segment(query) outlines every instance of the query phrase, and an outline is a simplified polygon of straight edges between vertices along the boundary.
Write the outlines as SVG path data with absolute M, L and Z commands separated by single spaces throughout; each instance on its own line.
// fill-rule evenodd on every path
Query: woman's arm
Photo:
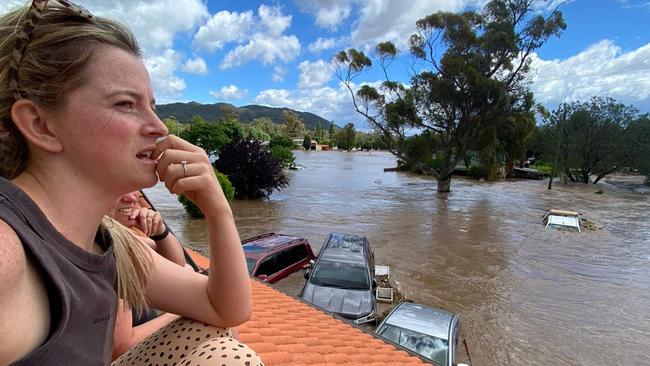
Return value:
M 161 180 L 172 193 L 184 195 L 198 206 L 204 214 L 207 223 L 210 254 L 210 272 L 209 277 L 187 271 L 169 262 L 163 263 L 154 256 L 154 270 L 147 285 L 147 296 L 153 307 L 218 326 L 235 326 L 249 319 L 251 312 L 251 297 L 250 280 L 241 243 L 230 207 L 215 176 L 213 168 L 205 151 L 171 134 L 157 146 L 151 156 L 159 156 L 164 152 L 158 163 L 157 171 Z
M 183 267 L 186 265 L 183 249 L 180 243 L 173 233 L 169 232 L 165 222 L 164 222 L 160 213 L 145 207 L 134 208 L 131 214 L 130 219 L 134 226 L 155 242 L 155 249 L 160 255 L 177 264 Z M 164 236 L 162 239 L 154 240 L 159 236 Z
M 180 317 L 177 315 L 166 313 L 135 327 L 132 326 L 132 311 L 126 306 L 124 301 L 120 299 L 118 305 L 114 334 L 114 339 L 112 357 L 113 361 L 123 354 L 132 347 L 139 343 L 162 327 Z

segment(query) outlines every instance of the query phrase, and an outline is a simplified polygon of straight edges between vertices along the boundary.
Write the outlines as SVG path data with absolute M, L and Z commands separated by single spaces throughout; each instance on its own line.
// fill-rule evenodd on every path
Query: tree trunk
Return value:
M 514 168 L 514 161 L 512 160 L 508 160 L 506 163 L 506 177 L 510 178 L 513 176 Z
M 452 177 L 451 173 L 449 175 L 445 177 L 441 177 L 441 178 L 437 180 L 438 185 L 437 188 L 437 192 L 441 193 L 445 193 L 450 191 L 450 188 Z

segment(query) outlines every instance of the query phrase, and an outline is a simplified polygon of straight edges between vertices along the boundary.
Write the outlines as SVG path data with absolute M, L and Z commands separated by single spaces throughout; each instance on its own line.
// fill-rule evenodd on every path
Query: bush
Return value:
M 292 139 L 285 135 L 275 135 L 277 136 L 273 136 L 270 140 L 269 147 L 272 148 L 276 146 L 282 146 L 291 149 L 295 146 Z
M 272 156 L 281 163 L 284 168 L 287 168 L 291 166 L 295 165 L 295 157 L 293 153 L 289 148 L 282 146 L 274 146 L 271 150 Z
M 216 175 L 218 181 L 227 200 L 230 201 L 234 198 L 234 188 L 232 184 L 226 175 L 219 172 L 215 169 L 214 171 Z M 187 213 L 193 218 L 203 218 L 204 215 L 200 209 L 191 201 L 181 194 L 178 198 L 179 202 L 183 205 Z
M 227 175 L 235 189 L 235 197 L 242 198 L 258 198 L 268 196 L 275 190 L 279 190 L 288 185 L 288 180 L 284 174 L 282 164 L 272 156 L 271 152 L 261 146 L 261 142 L 253 140 L 243 140 L 229 143 L 221 149 L 218 160 L 214 164 L 217 169 Z

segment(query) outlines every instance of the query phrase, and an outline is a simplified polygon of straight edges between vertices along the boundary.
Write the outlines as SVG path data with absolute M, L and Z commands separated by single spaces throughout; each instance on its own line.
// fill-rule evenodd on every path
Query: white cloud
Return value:
M 208 74 L 208 69 L 206 63 L 202 57 L 198 57 L 193 59 L 188 59 L 185 63 L 181 68 L 182 71 L 193 74 L 204 75 Z
M 145 58 L 144 62 L 151 76 L 153 88 L 157 98 L 157 103 L 173 101 L 177 100 L 185 89 L 186 85 L 184 80 L 177 77 L 174 73 L 181 64 L 181 55 L 177 52 L 171 49 L 167 49 L 163 53 L 155 55 L 151 55 Z
M 332 77 L 335 69 L 332 64 L 323 60 L 319 60 L 314 62 L 304 61 L 300 63 L 298 67 L 300 71 L 298 86 L 300 89 L 315 88 L 320 87 L 327 83 Z
M 299 55 L 301 47 L 298 39 L 294 35 L 288 36 L 282 36 L 278 38 L 268 38 L 268 36 L 262 33 L 258 33 L 251 38 L 247 44 L 238 46 L 226 55 L 220 67 L 222 69 L 226 69 L 238 66 L 256 59 L 265 65 L 273 63 L 277 60 L 288 62 L 294 59 Z
M 334 38 L 327 38 L 319 37 L 317 40 L 311 43 L 307 46 L 308 50 L 312 53 L 319 53 L 323 51 L 330 50 L 343 44 L 343 40 Z
M 280 66 L 275 66 L 274 69 L 272 76 L 272 81 L 276 82 L 280 82 L 283 81 L 287 71 L 286 68 L 284 68 Z
M 268 33 L 272 36 L 280 36 L 284 31 L 288 29 L 291 24 L 292 15 L 284 16 L 281 11 L 279 7 L 270 7 L 265 5 L 261 5 L 258 10 L 259 18 L 260 16 L 261 23 Z
M 650 107 L 650 43 L 631 51 L 623 52 L 620 47 L 610 40 L 603 40 L 591 46 L 579 53 L 565 60 L 543 60 L 534 54 L 532 58 L 532 66 L 536 71 L 532 79 L 532 89 L 537 100 L 545 104 L 555 104 L 567 101 L 586 100 L 592 96 L 610 96 L 625 103 L 632 103 L 640 106 Z
M 228 100 L 239 99 L 243 97 L 248 94 L 248 90 L 244 89 L 240 89 L 236 86 L 231 84 L 232 85 L 224 86 L 217 92 L 213 91 L 209 91 L 209 94 L 219 100 Z
M 325 87 L 313 89 L 294 90 L 280 89 L 267 89 L 260 92 L 254 99 L 255 103 L 272 107 L 286 107 L 301 111 L 311 112 L 331 121 L 332 119 L 338 125 L 342 126 L 347 123 L 354 123 L 357 129 L 361 129 L 366 130 L 370 129 L 365 119 L 355 112 L 349 90 L 340 83 L 338 89 L 330 87 Z M 369 83 L 370 85 L 378 86 L 381 82 Z M 355 93 L 359 86 L 353 85 L 352 87 Z
M 178 33 L 192 31 L 209 16 L 206 5 L 200 0 L 162 0 L 153 2 L 118 0 L 108 2 L 100 0 L 87 0 L 78 2 L 96 15 L 111 17 L 127 24 L 134 33 L 142 47 L 148 52 L 157 52 L 172 47 L 174 38 Z
M 300 7 L 302 11 L 309 13 L 315 16 L 316 23 L 319 27 L 334 30 L 346 19 L 349 17 L 351 10 L 351 0 L 293 0 Z
M 365 0 L 361 6 L 360 15 L 358 22 L 352 32 L 352 43 L 357 47 L 374 47 L 377 43 L 385 41 L 393 41 L 401 50 L 406 48 L 408 39 L 415 30 L 415 21 L 427 15 L 439 11 L 459 11 L 477 0 L 429 0 L 407 1 L 377 0 Z
M 220 66 L 221 70 L 235 67 L 256 60 L 262 63 L 263 65 L 272 64 L 278 61 L 287 62 L 291 61 L 297 57 L 302 49 L 298 38 L 294 35 L 283 35 L 283 32 L 288 29 L 291 23 L 291 16 L 284 16 L 281 12 L 280 8 L 276 7 L 272 8 L 261 4 L 258 10 L 260 28 L 248 38 L 248 43 L 239 45 L 227 53 Z
M 26 2 L 22 0 L 7 0 L 0 3 L 0 14 L 4 14 L 10 10 L 14 10 L 15 9 L 26 5 Z
M 213 52 L 212 51 L 223 48 L 226 43 L 243 40 L 248 36 L 249 30 L 253 24 L 253 12 L 249 11 L 241 13 L 225 11 L 220 11 L 210 18 L 207 23 L 201 26 L 195 35 L 193 41 L 193 46 Z

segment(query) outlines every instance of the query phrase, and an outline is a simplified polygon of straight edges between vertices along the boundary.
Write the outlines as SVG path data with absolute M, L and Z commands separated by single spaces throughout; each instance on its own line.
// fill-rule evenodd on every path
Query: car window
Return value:
M 367 271 L 365 266 L 359 264 L 343 263 L 325 260 L 321 260 L 314 270 L 310 280 L 314 285 L 318 285 L 332 287 L 352 289 L 370 289 L 370 283 Z
M 246 261 L 248 269 L 249 274 L 252 274 L 252 272 L 256 264 L 256 260 L 251 258 L 246 258 Z
M 279 271 L 279 270 L 283 268 L 279 266 L 277 262 L 277 255 L 273 255 L 263 261 L 260 265 L 258 269 L 255 274 L 255 276 L 265 275 L 270 276 Z
M 448 342 L 442 339 L 388 324 L 384 324 L 384 326 L 379 330 L 378 334 L 406 348 L 432 360 L 439 365 L 446 365 L 448 350 Z

